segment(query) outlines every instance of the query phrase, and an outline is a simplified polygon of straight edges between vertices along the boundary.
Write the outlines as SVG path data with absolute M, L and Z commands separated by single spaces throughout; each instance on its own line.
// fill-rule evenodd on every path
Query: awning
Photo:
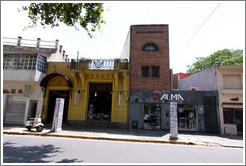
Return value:
M 50 74 L 44 77 L 41 82 L 40 85 L 42 87 L 47 87 L 48 81 L 49 83 L 49 80 L 57 76 L 62 76 L 67 82 L 67 86 L 72 87 L 73 87 L 71 80 L 66 76 L 63 75 L 58 73 L 54 73 Z

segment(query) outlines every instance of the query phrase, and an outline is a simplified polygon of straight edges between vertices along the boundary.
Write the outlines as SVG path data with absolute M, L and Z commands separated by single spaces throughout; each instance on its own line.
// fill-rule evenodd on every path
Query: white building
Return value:
M 44 93 L 40 86 L 40 83 L 44 76 L 46 76 L 47 62 L 52 61 L 67 61 L 67 54 L 65 57 L 65 50 L 62 54 L 62 46 L 58 46 L 58 40 L 54 41 L 41 41 L 41 39 L 33 40 L 23 40 L 19 36 L 18 39 L 10 38 L 4 38 L 3 43 L 3 95 L 2 99 L 3 107 L 3 122 L 13 124 L 24 124 L 28 117 L 34 117 L 42 112 L 43 98 Z
M 243 106 L 243 66 L 236 66 L 230 65 L 228 66 L 214 66 L 210 68 L 204 70 L 200 72 L 178 81 L 178 85 L 180 90 L 190 90 L 195 89 L 201 91 L 217 91 L 219 98 L 219 110 L 221 134 L 229 134 L 236 135 L 238 134 L 243 135 L 243 117 L 244 113 Z

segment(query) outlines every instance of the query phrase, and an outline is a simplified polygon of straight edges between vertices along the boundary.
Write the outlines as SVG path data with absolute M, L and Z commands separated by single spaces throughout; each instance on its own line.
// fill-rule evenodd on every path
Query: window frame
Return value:
M 144 78 L 149 78 L 150 76 L 150 66 L 149 66 L 143 65 L 145 66 L 141 66 L 141 77 Z M 143 69 L 144 68 L 148 69 L 147 74 L 147 76 L 142 75 L 144 74 Z
M 44 73 L 46 72 L 47 64 L 47 57 L 40 55 L 26 55 L 15 54 L 11 55 L 4 55 L 3 58 L 3 69 L 6 70 L 37 70 Z
M 154 78 L 159 78 L 160 76 L 160 67 L 155 65 L 156 66 L 151 66 L 151 77 Z M 153 72 L 153 68 L 157 68 L 158 69 L 157 74 L 157 76 L 152 75 L 155 74 Z
M 152 52 L 159 51 L 159 48 L 156 44 L 152 43 L 148 43 L 144 44 L 144 45 L 141 50 L 142 51 L 147 51 L 148 53 L 148 51 Z M 152 51 L 150 48 L 150 47 L 154 48 Z

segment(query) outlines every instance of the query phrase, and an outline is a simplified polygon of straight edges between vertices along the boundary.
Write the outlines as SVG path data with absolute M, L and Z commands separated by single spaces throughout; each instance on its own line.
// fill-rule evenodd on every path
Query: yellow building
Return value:
M 71 125 L 92 126 L 124 128 L 128 128 L 128 101 L 127 101 L 129 93 L 129 73 L 127 60 L 104 60 L 82 60 L 78 62 L 72 61 L 71 63 L 67 62 L 50 62 L 48 68 L 47 76 L 41 81 L 41 86 L 45 90 L 42 117 L 43 121 L 47 124 L 52 123 L 53 119 L 56 98 L 64 98 L 65 100 L 63 116 L 63 123 Z

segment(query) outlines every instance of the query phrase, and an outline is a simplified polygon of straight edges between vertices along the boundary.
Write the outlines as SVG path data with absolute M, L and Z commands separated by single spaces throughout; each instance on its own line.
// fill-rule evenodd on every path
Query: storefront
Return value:
M 121 64 L 120 60 L 90 60 L 75 62 L 73 59 L 72 63 L 67 63 L 49 62 L 48 74 L 41 82 L 41 87 L 45 88 L 44 101 L 42 114 L 42 118 L 45 123 L 51 123 L 53 118 L 54 111 L 55 99 L 59 97 L 64 98 L 65 102 L 63 116 L 63 123 L 72 126 L 80 126 L 84 128 L 88 127 L 103 128 L 128 128 L 128 103 L 127 98 L 129 95 L 129 74 L 127 68 L 126 70 L 127 64 L 124 60 Z
M 170 102 L 177 102 L 177 110 L 178 130 L 186 132 L 200 132 L 215 133 L 219 133 L 219 125 L 218 102 L 218 93 L 214 91 L 204 92 L 206 91 L 182 91 L 160 90 L 131 90 L 130 97 L 130 107 L 129 126 L 130 130 L 142 130 L 140 129 L 149 130 L 161 130 L 170 131 Z M 209 98 L 211 101 L 206 100 Z
M 63 98 L 64 100 L 63 120 L 63 124 L 67 124 L 68 115 L 70 96 L 70 92 L 73 86 L 72 82 L 69 77 L 59 73 L 51 73 L 44 77 L 41 82 L 40 85 L 44 90 L 45 88 L 44 100 L 42 112 L 42 116 L 43 122 L 47 125 L 51 125 L 53 121 L 54 114 L 56 102 L 57 97 L 58 98 Z
M 28 117 L 29 118 L 33 118 L 37 116 L 37 115 L 41 115 L 42 106 L 43 98 L 43 93 L 40 87 L 39 88 L 39 83 L 33 82 L 29 82 L 19 81 L 21 82 L 13 81 L 4 81 L 3 94 L 3 121 L 4 123 L 15 124 L 24 124 Z

